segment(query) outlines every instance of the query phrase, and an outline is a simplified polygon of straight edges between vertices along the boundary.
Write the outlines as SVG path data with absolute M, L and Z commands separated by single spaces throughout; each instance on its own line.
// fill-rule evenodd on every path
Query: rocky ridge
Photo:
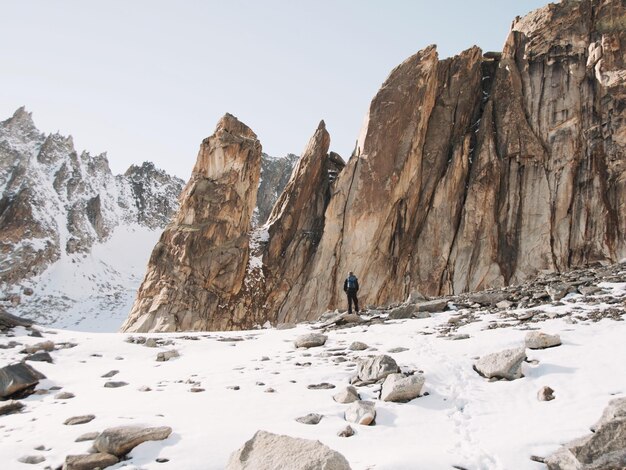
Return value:
M 394 69 L 372 101 L 354 153 L 344 168 L 342 163 L 328 172 L 319 172 L 320 162 L 335 161 L 328 152 L 329 138 L 319 128 L 306 150 L 317 158 L 302 158 L 265 226 L 247 235 L 250 245 L 236 270 L 247 264 L 247 274 L 220 288 L 232 302 L 206 303 L 170 305 L 177 318 L 155 318 L 150 299 L 141 294 L 125 327 L 128 331 L 191 329 L 239 329 L 265 323 L 289 323 L 318 318 L 321 312 L 343 305 L 342 280 L 348 271 L 356 272 L 361 282 L 360 301 L 367 304 L 389 306 L 414 296 L 436 297 L 520 284 L 543 273 L 563 272 L 595 263 L 611 264 L 626 258 L 626 164 L 626 123 L 623 112 L 626 96 L 624 55 L 621 46 L 626 40 L 624 3 L 618 0 L 585 0 L 549 5 L 514 21 L 502 53 L 484 53 L 475 46 L 450 59 L 440 60 L 435 46 L 426 47 Z M 151 265 L 147 278 L 156 276 L 164 268 Z M 189 286 L 189 295 L 205 295 Z

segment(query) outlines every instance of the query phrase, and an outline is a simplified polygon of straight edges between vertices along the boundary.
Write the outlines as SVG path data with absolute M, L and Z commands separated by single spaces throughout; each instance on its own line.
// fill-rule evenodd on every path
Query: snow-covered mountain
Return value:
M 0 305 L 17 315 L 29 317 L 43 324 L 92 331 L 116 331 L 125 319 L 130 309 L 153 247 L 178 206 L 177 198 L 184 184 L 182 180 L 158 169 L 150 162 L 131 166 L 123 175 L 112 175 L 106 154 L 92 156 L 87 152 L 77 153 L 71 138 L 56 133 L 47 135 L 37 129 L 30 113 L 22 107 L 0 125 Z M 288 180 L 298 156 L 290 154 L 282 159 L 263 154 L 255 223 L 263 223 Z
M 185 182 L 154 167 L 152 163 L 131 166 L 123 175 L 112 175 L 106 154 L 92 156 L 87 152 L 77 153 L 71 138 L 56 133 L 47 135 L 37 129 L 29 112 L 20 107 L 9 120 L 0 122 L 0 267 L 0 296 L 5 306 L 17 314 L 29 316 L 45 323 L 79 326 L 81 317 L 118 312 L 123 317 L 126 303 L 131 302 L 137 280 L 142 274 L 151 247 L 177 207 L 177 198 Z M 79 301 L 89 299 L 89 305 L 80 306 L 80 318 L 72 314 L 72 309 Z

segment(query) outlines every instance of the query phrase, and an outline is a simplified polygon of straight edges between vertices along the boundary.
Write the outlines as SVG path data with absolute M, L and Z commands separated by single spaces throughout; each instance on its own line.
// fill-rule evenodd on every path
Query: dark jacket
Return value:
M 357 276 L 351 276 L 352 278 L 353 283 L 355 287 L 353 288 L 348 289 L 348 281 L 350 277 L 350 275 L 344 282 L 343 290 L 346 292 L 349 290 L 351 291 L 358 292 L 359 288 L 358 279 L 355 277 Z

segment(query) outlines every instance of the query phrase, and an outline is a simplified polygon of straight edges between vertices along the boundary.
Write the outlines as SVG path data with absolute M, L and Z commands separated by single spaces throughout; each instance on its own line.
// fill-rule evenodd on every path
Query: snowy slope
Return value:
M 329 339 L 323 347 L 295 350 L 292 340 L 320 325 L 302 325 L 286 330 L 261 330 L 233 333 L 152 334 L 141 337 L 159 340 L 156 348 L 130 342 L 127 334 L 84 333 L 43 329 L 44 339 L 78 344 L 52 352 L 55 364 L 31 363 L 49 378 L 39 383 L 39 391 L 56 386 L 77 396 L 69 400 L 54 399 L 55 392 L 27 397 L 23 413 L 0 417 L 0 460 L 8 470 L 61 465 L 66 455 L 86 452 L 90 442 L 75 443 L 75 438 L 84 433 L 124 424 L 165 425 L 173 427 L 173 434 L 165 441 L 142 444 L 130 453 L 130 459 L 110 469 L 223 469 L 230 455 L 259 429 L 320 441 L 345 455 L 353 470 L 450 469 L 543 469 L 544 465 L 530 460 L 530 455 L 547 456 L 567 441 L 586 434 L 611 398 L 626 396 L 626 381 L 623 359 L 626 355 L 626 324 L 624 317 L 626 282 L 602 283 L 606 291 L 589 297 L 569 293 L 557 306 L 548 304 L 531 310 L 554 318 L 531 323 L 511 320 L 511 314 L 522 318 L 528 310 L 482 312 L 475 321 L 460 327 L 456 333 L 469 335 L 468 339 L 453 341 L 437 334 L 450 326 L 449 319 L 464 312 L 450 311 L 417 320 L 398 320 L 325 331 Z M 428 394 L 407 403 L 380 402 L 377 398 L 378 385 L 359 387 L 361 397 L 376 402 L 377 417 L 375 426 L 352 425 L 356 430 L 354 437 L 340 438 L 336 433 L 346 426 L 343 415 L 347 405 L 336 403 L 331 396 L 350 382 L 356 357 L 389 353 L 404 371 L 423 370 Z M 512 381 L 490 382 L 476 373 L 472 367 L 477 357 L 524 344 L 524 336 L 529 328 L 560 334 L 563 345 L 545 350 L 527 350 L 528 361 L 522 365 L 525 377 Z M 0 337 L 0 345 L 13 341 L 30 345 L 41 341 L 18 328 L 14 337 Z M 0 350 L 0 365 L 21 359 L 20 346 Z M 90 423 L 77 426 L 63 426 L 65 418 L 91 413 L 97 417 Z M 294 418 L 313 412 L 325 415 L 316 426 L 297 423 Z M 536 392 L 546 384 L 555 390 L 556 399 L 549 402 L 537 401 Z M 43 455 L 47 460 L 37 467 L 20 464 L 17 459 L 26 455 Z M 176 348 L 181 356 L 168 362 L 155 362 L 156 353 Z M 309 390 L 306 385 L 323 382 L 335 384 L 334 390 Z M 371 347 L 363 352 L 346 349 L 354 341 L 363 341 Z M 108 380 L 126 381 L 128 385 L 113 390 L 102 386 Z M 618 308 L 621 313 L 609 319 L 597 314 Z M 111 370 L 120 370 L 112 380 L 100 377 Z M 399 354 L 387 352 L 396 347 L 408 348 Z M 189 392 L 194 387 L 202 389 L 196 393 Z M 43 444 L 45 451 L 33 450 Z M 158 464 L 156 458 L 169 460 Z
M 104 242 L 95 244 L 90 252 L 83 254 L 63 254 L 60 259 L 41 274 L 22 283 L 23 287 L 33 288 L 33 295 L 21 297 L 21 303 L 11 309 L 11 313 L 32 319 L 41 324 L 80 331 L 93 331 L 108 332 L 117 331 L 128 315 L 145 271 L 149 256 L 161 233 L 160 229 L 152 229 L 136 224 L 117 226 L 110 237 Z

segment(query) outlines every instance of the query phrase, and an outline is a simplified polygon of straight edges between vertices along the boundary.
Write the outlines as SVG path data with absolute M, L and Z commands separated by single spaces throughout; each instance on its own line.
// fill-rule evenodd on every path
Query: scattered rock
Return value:
M 545 463 L 549 470 L 579 470 L 622 469 L 626 463 L 626 416 L 622 414 L 615 414 L 616 410 L 621 409 L 623 413 L 626 403 L 626 398 L 621 398 L 616 404 L 614 399 L 605 410 L 600 420 L 596 425 L 595 432 L 590 435 L 577 439 L 565 445 L 555 453 L 545 459 Z
M 550 297 L 554 301 L 559 301 L 565 297 L 569 292 L 573 290 L 572 286 L 568 284 L 558 283 L 560 284 L 554 284 L 546 286 L 546 292 Z
M 525 348 L 519 348 L 509 349 L 487 355 L 479 359 L 473 368 L 481 375 L 487 378 L 492 378 L 512 380 L 522 377 L 521 364 L 526 358 Z
M 119 370 L 112 370 L 106 373 L 101 376 L 103 378 L 110 378 L 118 374 L 119 372 Z
M 51 341 L 44 341 L 31 346 L 27 346 L 22 352 L 29 354 L 34 354 L 41 351 L 50 352 L 55 349 L 55 343 Z
M 386 352 L 391 353 L 399 353 L 404 352 L 409 350 L 408 348 L 404 347 L 395 347 L 390 349 Z
M 42 362 L 53 363 L 53 359 L 52 358 L 48 352 L 40 352 L 32 354 L 31 354 L 25 357 L 24 360 L 25 361 Z
M 155 348 L 158 346 L 156 340 L 153 338 L 149 338 L 145 340 L 144 346 L 148 347 Z
M 238 450 L 232 454 L 226 466 L 226 470 L 275 470 L 279 469 L 300 470 L 324 469 L 331 470 L 351 470 L 348 461 L 339 453 L 331 449 L 318 441 L 309 440 L 274 434 L 264 431 L 259 431 Z
M 18 459 L 19 462 L 26 464 L 38 464 L 43 462 L 46 460 L 44 456 L 38 455 L 31 455 L 29 456 L 23 456 L 19 458 Z
M 95 415 L 80 415 L 82 416 L 77 416 L 66 419 L 63 424 L 66 425 L 78 425 L 88 423 L 95 419 Z
M 240 390 L 240 386 L 236 385 L 230 385 L 232 386 L 228 386 L 225 388 L 236 391 Z
M 499 309 L 505 310 L 510 308 L 513 304 L 511 301 L 507 300 L 505 300 L 498 302 L 495 306 Z
M 179 354 L 177 350 L 173 349 L 168 351 L 163 352 L 159 352 L 157 355 L 156 361 L 159 362 L 165 362 L 170 360 L 171 359 L 179 357 Z
M 334 389 L 335 385 L 326 382 L 322 382 L 322 383 L 315 384 L 311 384 L 306 387 L 309 389 L 315 390 L 330 389 Z
M 351 403 L 345 412 L 345 419 L 350 422 L 363 425 L 373 425 L 376 417 L 375 404 L 370 401 L 363 401 L 359 400 Z
M 547 386 L 544 386 L 538 391 L 537 398 L 540 401 L 550 401 L 556 398 L 553 396 L 554 391 L 551 387 Z
M 137 426 L 120 426 L 106 429 L 94 440 L 94 448 L 100 452 L 114 455 L 117 457 L 121 457 L 125 455 L 138 445 L 144 442 L 162 440 L 167 439 L 173 430 L 169 427 L 159 427 L 145 428 Z
M 83 434 L 76 438 L 74 442 L 79 442 L 92 441 L 96 439 L 99 435 L 99 432 L 89 432 Z
M 118 458 L 112 455 L 104 453 L 91 453 L 93 454 L 68 455 L 63 466 L 63 470 L 93 470 L 102 469 L 116 464 L 120 461 Z
M 597 286 L 579 286 L 577 291 L 581 294 L 586 296 L 604 292 L 605 291 L 601 288 Z
M 117 388 L 121 387 L 129 385 L 127 384 L 129 383 L 122 381 L 107 381 L 104 385 L 105 388 Z
M 425 382 L 425 377 L 421 374 L 416 374 L 408 376 L 403 376 L 405 375 L 397 373 L 388 375 L 383 383 L 380 398 L 382 401 L 403 402 L 409 401 L 420 396 L 423 387 Z
M 23 409 L 25 405 L 18 401 L 12 400 L 4 402 L 0 402 L 0 416 L 5 415 L 16 413 Z
M 205 389 L 200 387 L 194 387 L 190 388 L 189 392 L 194 393 L 200 393 L 205 391 Z
M 61 392 L 57 394 L 56 394 L 54 398 L 59 400 L 63 400 L 70 399 L 74 398 L 75 396 L 73 393 L 69 392 Z
M 626 418 L 626 397 L 620 397 L 622 398 L 617 398 L 610 401 L 608 406 L 605 409 L 599 421 L 591 428 L 594 432 L 603 425 L 608 423 L 614 420 L 619 419 Z
M 19 395 L 27 395 L 32 392 L 41 379 L 45 379 L 46 377 L 27 364 L 22 363 L 6 366 L 0 369 L 0 398 L 6 398 Z
M 351 343 L 349 347 L 348 348 L 349 350 L 358 351 L 364 350 L 368 349 L 369 346 L 362 342 L 356 341 L 352 343 Z
M 502 292 L 477 292 L 469 295 L 468 300 L 471 304 L 479 304 L 483 306 L 494 306 L 501 301 L 508 300 L 509 294 Z
M 359 385 L 365 385 L 375 383 L 383 380 L 389 374 L 400 372 L 400 370 L 396 362 L 392 357 L 385 355 L 380 355 L 372 357 L 364 358 L 359 358 L 357 362 L 357 367 L 356 376 L 352 378 L 351 383 Z
M 525 341 L 526 347 L 530 349 L 542 349 L 559 346 L 561 343 L 560 336 L 547 334 L 539 331 L 531 331 L 526 334 Z
M 148 386 L 144 385 L 140 387 L 139 386 L 138 391 L 144 392 L 148 392 L 153 390 Z
M 276 393 L 276 390 L 273 388 L 271 387 L 269 387 L 264 390 L 265 393 Z
M 355 433 L 354 429 L 349 425 L 347 425 L 343 430 L 339 431 L 337 435 L 340 437 L 350 437 L 354 435 Z
M 332 397 L 336 402 L 345 404 L 360 400 L 360 397 L 355 387 L 351 386 L 347 386 L 347 387 L 343 389 Z
M 414 304 L 409 304 L 407 305 L 402 305 L 391 310 L 388 315 L 388 319 L 396 320 L 399 319 L 407 319 L 412 318 L 417 309 Z
M 423 302 L 418 302 L 416 305 L 416 311 L 419 313 L 437 313 L 445 311 L 447 307 L 448 301 L 445 299 L 436 299 L 432 300 Z
M 314 413 L 310 413 L 306 415 L 295 419 L 298 422 L 304 424 L 312 425 L 316 425 L 320 422 L 323 417 L 323 415 Z
M 323 346 L 327 340 L 327 336 L 322 334 L 316 333 L 310 333 L 298 337 L 294 342 L 296 348 L 302 347 L 303 348 L 307 348 Z

